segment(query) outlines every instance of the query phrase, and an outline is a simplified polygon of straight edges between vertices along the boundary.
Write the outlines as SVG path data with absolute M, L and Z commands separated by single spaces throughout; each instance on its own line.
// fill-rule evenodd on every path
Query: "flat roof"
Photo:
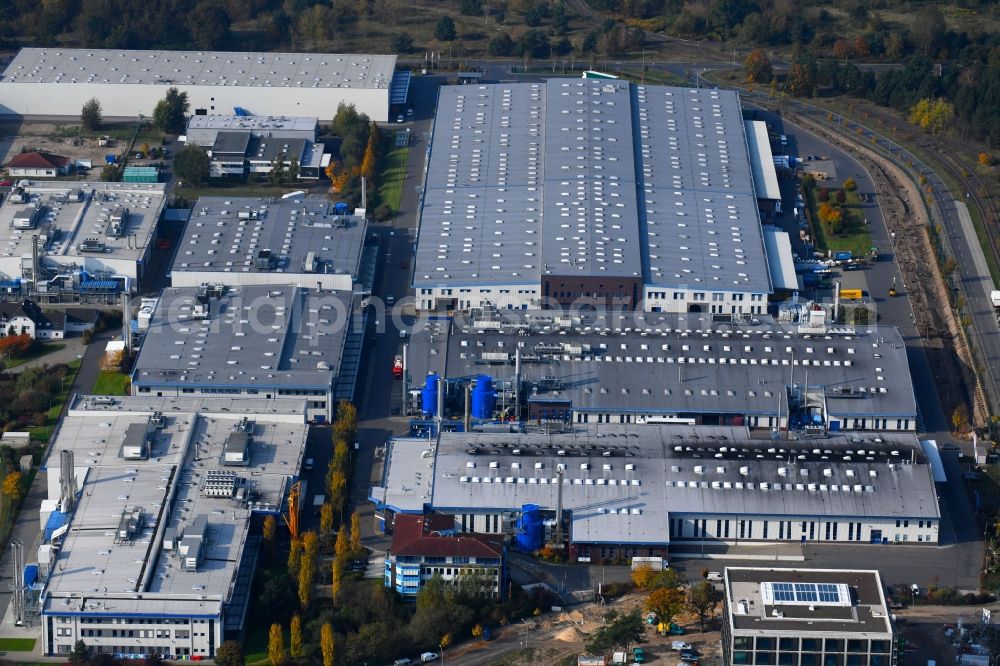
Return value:
M 719 514 L 788 517 L 805 515 L 938 518 L 940 514 L 931 470 L 913 433 L 889 433 L 826 437 L 776 442 L 752 438 L 746 428 L 717 426 L 575 425 L 560 433 L 445 432 L 437 439 L 397 438 L 388 445 L 383 483 L 371 490 L 371 498 L 400 512 L 422 512 L 425 505 L 442 512 L 518 510 L 531 502 L 549 511 L 557 508 L 557 470 L 563 465 L 563 507 L 572 511 L 572 540 L 582 542 L 669 543 L 668 516 Z
M 308 427 L 301 418 L 297 423 L 263 414 L 251 415 L 253 440 L 249 467 L 223 467 L 222 462 L 225 443 L 244 415 L 212 416 L 196 411 L 165 411 L 162 430 L 149 424 L 154 410 L 144 410 L 141 400 L 125 398 L 96 410 L 73 409 L 61 422 L 47 464 L 50 474 L 59 470 L 59 451 L 72 449 L 79 483 L 79 498 L 47 585 L 45 613 L 217 615 L 229 598 L 245 545 L 252 510 L 275 511 L 282 505 L 291 481 L 300 470 Z M 178 534 L 202 516 L 208 521 L 208 538 L 203 561 L 195 572 L 183 569 L 175 551 L 164 550 L 164 533 L 169 527 Z M 233 471 L 250 484 L 256 505 L 238 504 L 233 497 L 213 497 L 201 491 L 211 471 Z M 151 429 L 150 457 L 145 460 L 124 460 L 118 449 L 123 433 L 137 426 Z M 125 543 L 115 543 L 121 516 L 142 508 L 142 528 Z M 223 405 L 208 397 L 200 406 L 216 414 Z M 76 407 L 93 400 L 88 396 L 81 396 Z
M 252 135 L 249 131 L 219 131 L 216 135 L 213 143 L 211 147 L 213 157 L 217 157 L 221 154 L 236 154 L 242 156 L 246 154 Z
M 798 277 L 795 268 L 795 261 L 792 251 L 789 233 L 766 225 L 763 229 L 763 237 L 768 261 L 768 265 L 772 284 L 775 290 L 783 290 L 794 291 L 799 289 Z
M 874 570 L 844 570 L 726 567 L 725 574 L 726 618 L 736 636 L 766 636 L 799 635 L 810 637 L 831 634 L 837 637 L 889 639 L 893 632 L 879 572 Z M 825 602 L 816 592 L 827 593 Z M 886 653 L 894 647 L 887 644 Z M 848 594 L 845 600 L 840 592 Z M 798 601 L 802 597 L 811 601 Z
M 280 116 L 196 115 L 192 115 L 188 122 L 188 131 L 201 129 L 210 130 L 246 130 L 254 132 L 272 130 L 290 130 L 308 132 L 316 132 L 319 120 L 315 117 Z
M 396 55 L 239 52 L 96 49 L 22 48 L 0 76 L 0 83 L 71 83 L 185 85 L 299 88 L 341 88 L 384 89 L 389 87 L 396 64 Z
M 349 292 L 308 290 L 288 285 L 276 286 L 247 286 L 223 288 L 221 297 L 209 297 L 209 318 L 199 319 L 193 315 L 199 291 L 197 287 L 167 288 L 160 295 L 136 362 L 132 380 L 135 387 L 169 386 L 297 389 L 330 390 L 339 373 L 352 310 L 353 295 Z
M 335 214 L 334 203 L 322 196 L 299 196 L 286 199 L 240 197 L 202 197 L 196 202 L 171 267 L 172 272 L 197 272 L 242 273 L 261 272 L 255 265 L 257 251 L 270 249 L 277 258 L 277 264 L 272 270 L 278 283 L 280 274 L 335 273 L 357 276 L 367 225 L 365 218 Z M 305 270 L 304 261 L 310 254 L 317 260 L 314 272 Z
M 410 331 L 407 356 L 409 381 L 419 386 L 431 371 L 454 381 L 486 373 L 496 381 L 514 379 L 516 349 L 521 351 L 521 377 L 530 401 L 572 401 L 573 410 L 599 412 L 612 410 L 640 414 L 722 413 L 772 415 L 788 405 L 779 405 L 779 394 L 790 383 L 824 389 L 826 413 L 840 418 L 874 416 L 914 419 L 917 410 L 904 342 L 895 327 L 803 329 L 762 316 L 754 323 L 710 323 L 705 315 L 653 313 L 604 314 L 581 312 L 561 316 L 551 311 L 500 311 L 496 317 L 433 319 Z
M 0 257 L 30 257 L 32 253 L 32 235 L 43 236 L 41 258 L 51 257 L 55 261 L 59 257 L 76 257 L 100 260 L 119 259 L 137 261 L 142 258 L 155 233 L 157 223 L 165 204 L 165 184 L 58 182 L 35 182 L 24 188 L 31 198 L 29 203 L 15 203 L 9 195 L 0 208 Z M 120 206 L 129 209 L 129 217 L 121 235 L 115 236 L 109 234 L 110 215 Z M 35 206 L 42 207 L 41 216 L 33 229 L 14 228 L 14 219 Z M 81 252 L 81 244 L 88 239 L 96 239 L 103 251 Z
M 766 123 L 763 121 L 745 120 L 747 142 L 748 146 L 756 195 L 758 199 L 781 200 L 781 194 L 774 162 Z
M 559 78 L 540 83 L 446 86 L 440 89 L 421 215 L 414 279 L 417 286 L 539 283 L 542 275 L 575 276 L 640 276 L 647 284 L 766 293 L 770 287 L 738 95 L 729 91 L 632 85 L 625 82 Z

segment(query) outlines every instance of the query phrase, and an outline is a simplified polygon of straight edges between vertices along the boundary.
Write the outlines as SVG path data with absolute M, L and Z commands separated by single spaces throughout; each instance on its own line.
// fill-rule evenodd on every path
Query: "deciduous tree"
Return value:
M 334 666 L 336 656 L 335 651 L 335 644 L 333 628 L 329 622 L 324 622 L 321 628 L 320 645 L 322 656 L 322 660 L 323 666 Z
M 766 53 L 761 49 L 754 49 L 746 58 L 745 63 L 746 81 L 757 83 L 769 82 L 773 75 L 773 69 L 772 64 Z
M 270 626 L 268 645 L 268 656 L 271 666 L 284 666 L 287 657 L 284 645 L 284 640 L 282 627 L 280 623 L 275 623 Z
M 362 552 L 361 537 L 361 532 L 360 515 L 356 510 L 351 517 L 350 540 L 349 550 L 355 557 L 360 556 Z
M 328 539 L 333 530 L 334 520 L 334 509 L 332 504 L 328 501 L 321 506 L 320 515 L 320 533 L 324 540 L 324 543 L 329 543 Z
M 843 189 L 848 192 L 854 192 L 857 188 L 857 183 L 853 177 L 848 177 L 844 182 Z
M 224 641 L 217 651 L 214 659 L 216 666 L 245 666 L 245 660 L 240 643 L 234 640 Z
M 153 118 L 155 126 L 167 134 L 182 134 L 185 130 L 189 106 L 187 93 L 180 91 L 172 86 L 167 92 L 164 98 L 158 102 L 154 109 Z
M 686 595 L 682 589 L 675 587 L 665 587 L 652 590 L 644 604 L 644 610 L 655 613 L 661 623 L 670 624 L 677 615 L 685 608 Z
M 15 502 L 20 499 L 22 491 L 22 474 L 18 471 L 12 471 L 4 478 L 3 485 L 3 494 L 13 502 Z
M 269 515 L 264 518 L 262 529 L 263 540 L 269 545 L 273 545 L 276 534 L 276 519 L 273 515 Z
M 304 656 L 304 649 L 301 618 L 299 614 L 294 614 L 291 620 L 290 627 L 290 653 L 292 657 L 298 659 Z
M 909 122 L 930 133 L 939 133 L 948 128 L 954 116 L 954 105 L 942 98 L 929 99 L 925 98 L 917 102 L 910 110 Z
M 978 154 L 978 163 L 984 166 L 989 166 L 992 164 L 993 160 L 992 156 L 988 153 L 984 151 Z
M 102 122 L 102 109 L 100 101 L 96 98 L 92 98 L 83 104 L 81 111 L 81 122 L 82 126 L 85 130 L 92 131 L 99 129 Z
M 178 180 L 191 185 L 197 186 L 205 184 L 209 176 L 210 159 L 206 150 L 201 146 L 194 144 L 188 144 L 175 155 L 173 167 Z
M 717 606 L 721 599 L 720 593 L 716 590 L 714 586 L 706 580 L 702 580 L 693 584 L 688 592 L 687 605 L 688 609 L 698 617 L 701 631 L 705 632 L 705 622 L 713 616 Z
M 440 18 L 435 25 L 434 30 L 434 38 L 443 42 L 449 42 L 454 41 L 457 37 L 457 30 L 453 19 L 446 15 Z

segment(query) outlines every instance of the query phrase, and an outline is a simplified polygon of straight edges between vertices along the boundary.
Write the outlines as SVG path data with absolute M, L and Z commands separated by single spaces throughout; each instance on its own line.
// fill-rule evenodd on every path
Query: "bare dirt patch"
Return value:
M 113 145 L 109 147 L 100 146 L 99 137 L 83 136 L 60 130 L 61 126 L 49 123 L 17 123 L 3 125 L 0 129 L 0 158 L 4 165 L 16 155 L 24 151 L 41 151 L 63 156 L 76 160 L 90 160 L 95 168 L 104 164 L 106 154 L 120 154 L 127 146 L 127 139 L 113 139 Z

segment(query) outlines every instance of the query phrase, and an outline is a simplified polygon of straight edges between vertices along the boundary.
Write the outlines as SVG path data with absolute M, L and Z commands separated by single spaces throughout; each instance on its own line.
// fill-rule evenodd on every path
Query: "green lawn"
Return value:
M 51 353 L 65 348 L 65 343 L 36 343 L 24 357 L 9 360 L 4 363 L 6 368 L 11 368 L 19 366 L 36 359 L 41 358 Z
M 47 423 L 43 426 L 32 427 L 26 429 L 31 435 L 31 439 L 43 442 L 48 442 L 66 400 L 67 400 L 77 373 L 81 364 L 81 359 L 76 359 L 68 364 L 70 372 L 64 380 L 63 385 L 63 390 L 55 397 L 50 408 L 46 413 L 47 419 Z
M 806 189 L 805 194 L 806 205 L 809 209 L 809 217 L 814 235 L 815 246 L 820 250 L 828 250 L 832 252 L 843 251 L 851 251 L 855 257 L 867 257 L 872 244 L 871 238 L 864 223 L 864 215 L 860 207 L 860 200 L 856 192 L 848 193 L 846 202 L 839 207 L 845 221 L 846 233 L 834 234 L 825 224 L 821 223 L 817 212 L 819 205 L 816 198 L 817 189 L 821 184 L 817 182 L 817 188 Z M 831 191 L 831 202 L 834 195 Z
M 27 638 L 0 638 L 0 651 L 7 652 L 29 652 L 33 650 L 37 639 Z
M 409 147 L 396 147 L 394 132 L 386 132 L 394 136 L 386 138 L 386 147 L 387 151 L 383 159 L 378 179 L 378 194 L 380 203 L 389 207 L 395 213 L 399 211 L 404 181 L 406 174 Z
M 129 394 L 128 386 L 130 379 L 129 375 L 119 372 L 105 371 L 101 371 L 96 380 L 93 389 L 93 394 L 98 395 L 124 396 Z

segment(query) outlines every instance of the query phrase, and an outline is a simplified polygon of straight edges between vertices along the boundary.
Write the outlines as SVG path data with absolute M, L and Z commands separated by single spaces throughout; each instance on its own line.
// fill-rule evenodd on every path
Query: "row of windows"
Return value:
M 206 623 L 206 620 L 200 620 L 160 618 L 141 618 L 100 616 L 79 618 L 79 624 L 121 624 L 140 625 L 144 624 L 163 625 L 177 624 L 175 625 L 202 624 Z M 59 616 L 57 619 L 58 623 L 64 624 L 68 624 L 73 622 L 75 618 L 66 616 Z
M 103 629 L 80 629 L 80 635 L 84 637 L 116 637 L 139 638 L 171 638 L 171 631 L 166 629 L 149 630 Z M 190 630 L 184 629 L 173 630 L 173 638 L 180 639 L 188 639 L 192 636 Z M 72 636 L 72 628 L 58 628 L 56 632 L 56 636 Z M 196 633 L 195 636 L 204 636 L 204 633 Z
M 765 636 L 749 637 L 737 636 L 732 639 L 733 650 L 748 650 L 755 649 L 759 651 L 792 651 L 815 652 L 824 651 L 828 653 L 837 652 L 862 653 L 886 653 L 890 651 L 890 644 L 888 640 L 881 640 L 826 638 L 810 638 L 784 637 L 780 638 Z
M 667 298 L 667 291 L 649 291 L 646 296 L 651 300 L 657 299 L 664 300 Z M 727 292 L 711 292 L 711 300 L 716 302 L 725 301 Z M 707 301 L 706 292 L 693 292 L 691 296 L 691 300 L 696 301 Z M 674 291 L 672 295 L 673 300 L 681 301 L 686 300 L 686 292 L 680 291 Z M 744 293 L 729 293 L 730 301 L 744 301 Z M 764 294 L 750 294 L 750 300 L 754 302 L 759 302 L 763 301 Z
M 676 518 L 669 521 L 670 538 L 700 538 L 711 537 L 727 539 L 733 537 L 741 539 L 768 539 L 771 532 L 771 521 L 762 521 L 762 529 L 759 537 L 754 535 L 754 520 L 740 520 L 716 519 L 718 520 Z M 798 531 L 793 530 L 793 521 L 775 521 L 777 525 L 777 540 L 817 540 L 817 521 L 795 521 Z M 820 523 L 822 527 L 822 540 L 835 541 L 839 540 L 841 523 L 831 521 Z M 861 522 L 847 522 L 847 541 L 864 541 Z M 919 528 L 933 528 L 933 520 L 919 520 Z M 930 534 L 917 536 L 917 542 L 933 542 L 932 536 Z M 895 536 L 894 541 L 908 541 L 908 535 Z M 909 520 L 903 520 L 903 527 L 909 527 Z M 731 522 L 736 522 L 736 529 L 731 529 Z M 882 531 L 876 529 L 879 539 Z M 901 521 L 896 520 L 898 528 Z M 875 535 L 869 535 L 870 540 Z
M 733 665 L 782 666 L 890 666 L 890 654 L 852 654 L 786 653 L 734 651 L 732 661 Z

